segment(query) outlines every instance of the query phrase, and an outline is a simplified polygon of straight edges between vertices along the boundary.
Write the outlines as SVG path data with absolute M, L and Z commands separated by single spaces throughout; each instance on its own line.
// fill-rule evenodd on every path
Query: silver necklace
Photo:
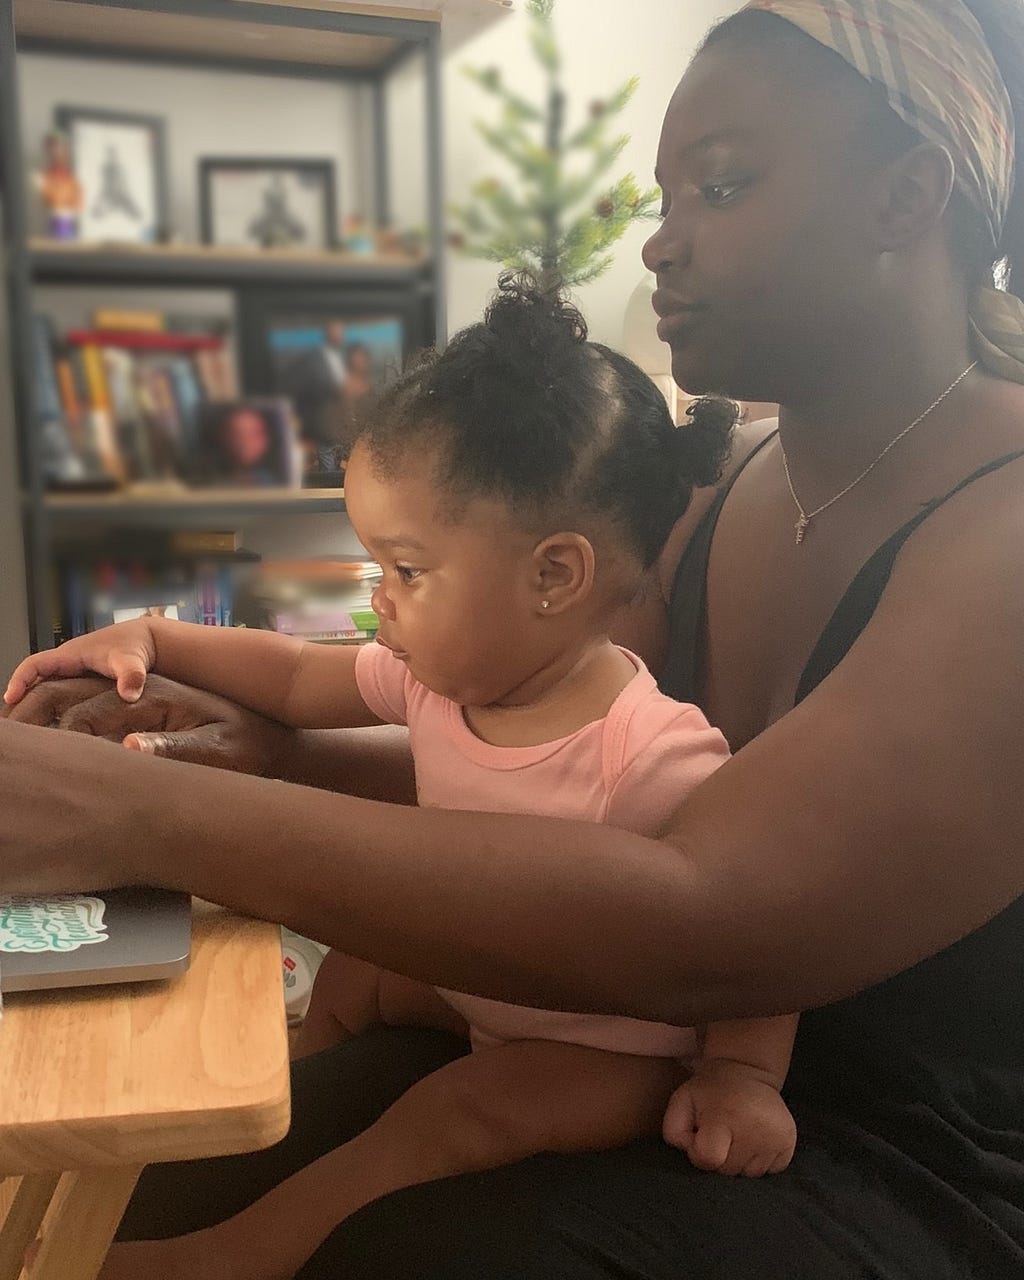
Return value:
M 827 501 L 811 512 L 805 511 L 795 491 L 785 450 L 781 435 L 779 441 L 785 475 L 791 496 L 799 514 L 795 526 L 795 541 L 798 546 L 802 543 L 809 523 L 851 491 L 868 476 L 889 452 L 908 434 L 933 412 L 977 366 L 978 361 L 974 361 L 935 399 L 931 405 L 889 442 L 879 454 L 853 481 Z

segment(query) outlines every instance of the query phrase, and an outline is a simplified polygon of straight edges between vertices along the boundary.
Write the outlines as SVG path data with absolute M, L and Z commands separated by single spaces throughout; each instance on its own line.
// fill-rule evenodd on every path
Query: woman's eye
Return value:
M 402 582 L 407 584 L 412 582 L 420 575 L 421 571 L 417 568 L 406 565 L 396 565 L 396 571 Z
M 717 208 L 731 203 L 742 190 L 746 184 L 740 181 L 707 184 L 701 190 L 702 196 L 707 203 Z

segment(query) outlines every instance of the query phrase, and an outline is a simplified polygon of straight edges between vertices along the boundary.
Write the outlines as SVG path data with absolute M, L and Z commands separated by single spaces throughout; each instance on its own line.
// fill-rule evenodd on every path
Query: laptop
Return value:
M 103 891 L 93 894 L 26 897 L 0 895 L 0 989 L 3 993 L 162 979 L 184 972 L 189 966 L 191 934 L 191 898 L 183 893 L 145 887 Z

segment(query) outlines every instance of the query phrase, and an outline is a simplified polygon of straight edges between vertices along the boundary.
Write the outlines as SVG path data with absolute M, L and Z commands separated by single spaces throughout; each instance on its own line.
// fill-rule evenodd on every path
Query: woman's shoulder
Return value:
M 672 529 L 656 565 L 657 582 L 662 602 L 667 606 L 679 563 L 696 530 L 722 490 L 728 486 L 753 452 L 777 427 L 777 418 L 767 418 L 741 424 L 736 430 L 730 458 L 717 485 L 695 490 L 692 501 L 684 514 Z

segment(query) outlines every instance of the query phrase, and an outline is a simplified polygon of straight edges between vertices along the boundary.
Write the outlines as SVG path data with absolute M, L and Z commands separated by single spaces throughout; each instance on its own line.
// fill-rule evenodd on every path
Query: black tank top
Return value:
M 981 1256 L 999 1256 L 998 1275 L 1024 1277 L 1024 896 L 978 930 L 937 955 L 864 992 L 802 1016 L 785 1094 L 800 1123 L 833 1131 L 845 1155 L 870 1165 L 873 1177 L 884 1176 L 910 1208 L 961 1233 L 966 1275 L 991 1273 Z M 931 502 L 880 546 L 854 578 L 815 647 L 799 682 L 797 702 L 808 695 L 841 662 L 869 621 L 886 586 L 898 553 L 915 530 L 949 499 L 979 479 L 1023 456 L 1022 450 L 982 466 L 944 496 Z M 704 637 L 706 575 L 711 542 L 728 487 L 706 514 L 678 568 L 671 596 L 671 657 L 659 681 L 663 691 L 681 700 L 693 702 Z M 970 847 L 964 849 L 964 872 L 970 874 Z M 774 437 L 770 436 L 749 455 L 747 462 Z

